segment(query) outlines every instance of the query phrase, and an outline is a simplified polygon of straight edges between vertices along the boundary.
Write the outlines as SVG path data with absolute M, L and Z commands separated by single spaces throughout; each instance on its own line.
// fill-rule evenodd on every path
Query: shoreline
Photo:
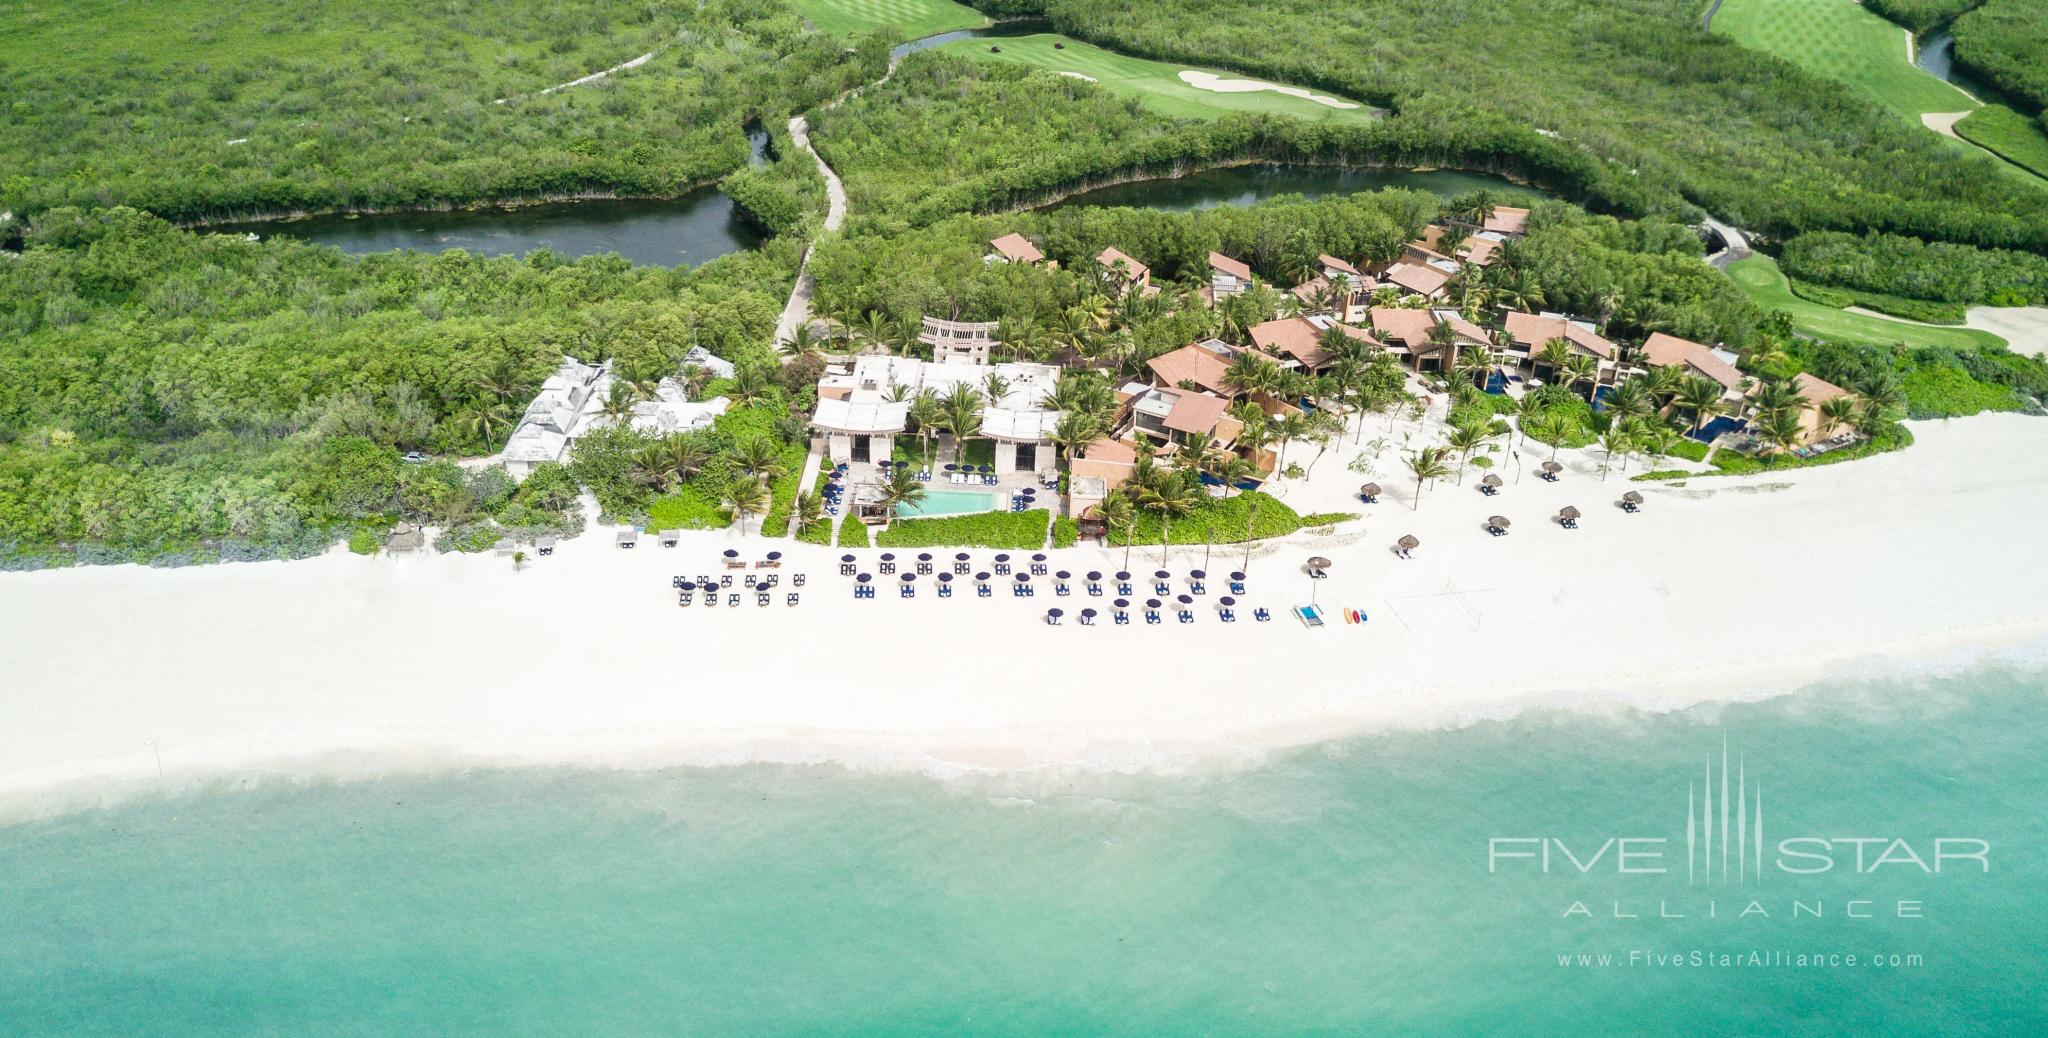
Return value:
M 677 201 L 690 195 L 722 185 L 723 175 L 692 183 L 675 192 L 662 194 L 638 194 L 601 190 L 510 196 L 502 198 L 461 202 L 445 201 L 432 204 L 389 206 L 357 206 L 312 210 L 275 210 L 192 222 L 170 221 L 180 229 L 203 233 L 230 233 L 210 230 L 225 225 L 285 223 L 324 217 L 367 216 L 422 212 L 477 212 L 496 209 L 513 210 L 540 206 L 595 201 Z
M 17 723 L 0 732 L 0 821 L 14 821 L 168 789 L 230 788 L 255 776 L 344 778 L 502 766 L 633 768 L 777 762 L 949 775 L 1095 770 L 1176 772 L 1250 766 L 1276 751 L 1386 730 L 1455 727 L 1536 710 L 1659 712 L 1772 697 L 1818 684 L 2006 659 L 2048 659 L 2048 558 L 2030 550 L 2029 516 L 2048 504 L 2048 474 L 2025 466 L 2048 445 L 2048 421 L 2005 415 L 1913 425 L 1917 448 L 1842 465 L 1724 478 L 1681 489 L 1598 477 L 1598 452 L 1567 452 L 1560 484 L 1527 479 L 1492 498 L 1446 481 L 1410 509 L 1409 489 L 1382 467 L 1390 493 L 1360 521 L 1255 547 L 1239 624 L 1222 626 L 1200 599 L 1196 624 L 1045 626 L 1043 610 L 1108 600 L 1029 598 L 852 601 L 831 549 L 722 531 L 687 534 L 681 549 L 612 550 L 610 530 L 593 530 L 519 573 L 494 557 L 363 558 L 335 552 L 312 560 L 159 570 L 133 565 L 0 574 L 0 622 L 20 635 L 0 647 L 0 704 Z M 802 606 L 676 609 L 667 574 L 708 572 L 727 546 L 786 553 L 782 574 L 809 573 Z M 1361 479 L 1332 457 L 1285 498 L 1298 511 L 1335 508 Z M 1314 593 L 1325 606 L 1366 609 L 1370 622 L 1306 631 L 1285 612 Z M 1118 569 L 1123 552 L 1090 546 L 1051 552 L 1053 569 Z M 1542 521 L 1557 500 L 1574 500 L 1589 513 L 1578 532 Z M 1312 589 L 1296 568 L 1307 553 L 1333 557 L 1332 577 Z M 1490 510 L 1518 518 L 1511 536 L 1491 539 L 1475 525 Z M 1384 545 L 1405 531 L 1422 537 L 1416 560 L 1395 560 Z M 1606 505 L 1628 488 L 1650 499 L 1631 517 Z M 1172 570 L 1203 566 L 1200 545 L 1176 550 Z M 1130 568 L 1149 573 L 1160 553 L 1139 547 Z M 1235 569 L 1239 554 L 1224 550 L 1207 568 Z M 1272 624 L 1250 622 L 1254 604 L 1274 611 Z

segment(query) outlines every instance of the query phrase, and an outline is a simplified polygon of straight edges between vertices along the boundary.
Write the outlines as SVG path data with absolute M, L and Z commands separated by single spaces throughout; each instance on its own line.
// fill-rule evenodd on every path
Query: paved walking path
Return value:
M 793 144 L 812 157 L 825 182 L 828 196 L 828 211 L 819 236 L 836 232 L 843 226 L 847 210 L 847 197 L 841 180 L 813 147 L 808 136 L 808 122 L 804 116 L 798 115 L 789 120 L 788 129 Z M 809 319 L 816 285 L 814 276 L 808 271 L 808 262 L 818 239 L 806 247 L 795 284 L 778 321 L 774 340 L 777 345 L 789 342 L 794 336 L 796 329 Z
M 798 496 L 808 492 L 816 483 L 822 465 L 823 445 L 821 441 L 813 444 L 806 457 L 798 486 Z M 798 519 L 797 510 L 792 502 L 786 535 L 793 537 L 798 529 Z

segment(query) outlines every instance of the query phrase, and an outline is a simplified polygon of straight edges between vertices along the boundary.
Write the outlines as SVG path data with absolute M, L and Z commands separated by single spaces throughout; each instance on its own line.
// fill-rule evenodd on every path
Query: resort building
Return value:
M 1235 395 L 1229 387 L 1225 377 L 1230 363 L 1238 354 L 1238 349 L 1214 338 L 1183 347 L 1151 359 L 1146 363 L 1158 386 L 1170 388 L 1194 388 L 1228 398 Z
M 1647 368 L 1675 367 L 1687 375 L 1707 378 L 1721 385 L 1724 390 L 1723 400 L 1730 403 L 1741 400 L 1746 393 L 1747 381 L 1735 364 L 1736 355 L 1658 331 L 1645 341 L 1638 358 Z
M 1031 242 L 1020 233 L 1011 233 L 992 240 L 989 243 L 993 251 L 984 259 L 990 262 L 1004 262 L 1028 265 L 1036 265 L 1044 260 L 1044 254 Z
M 1132 439 L 1143 438 L 1160 447 L 1174 448 L 1186 445 L 1192 436 L 1208 435 L 1214 448 L 1231 449 L 1242 430 L 1242 424 L 1227 414 L 1229 400 L 1212 394 L 1171 388 L 1149 387 L 1133 383 L 1123 387 L 1122 392 L 1129 394 L 1130 425 L 1126 431 Z
M 1418 264 L 1403 261 L 1394 263 L 1385 270 L 1380 277 L 1381 283 L 1395 285 L 1409 295 L 1433 301 L 1442 299 L 1445 295 L 1445 289 L 1456 271 L 1455 264 L 1450 264 L 1452 269 L 1446 270 L 1439 266 Z
M 895 437 L 905 432 L 912 401 L 926 391 L 944 397 L 963 385 L 982 397 L 981 428 L 976 438 L 994 440 L 994 468 L 999 472 L 1052 472 L 1057 458 L 1050 439 L 1061 414 L 1041 406 L 1057 381 L 1059 369 L 1051 365 L 1018 363 L 987 364 L 926 362 L 912 358 L 869 354 L 829 368 L 818 384 L 818 400 L 810 425 L 826 437 L 827 455 L 835 462 L 869 462 L 892 458 Z
M 1211 275 L 1207 298 L 1212 303 L 1240 294 L 1253 284 L 1253 275 L 1248 265 L 1212 250 L 1207 257 Z
M 1546 363 L 1538 359 L 1548 344 L 1555 340 L 1565 340 L 1571 354 L 1594 357 L 1596 364 L 1596 385 L 1611 385 L 1618 379 L 1620 370 L 1615 344 L 1599 335 L 1590 322 L 1572 320 L 1561 314 L 1512 312 L 1504 319 L 1509 341 L 1500 353 L 1504 364 L 1511 363 L 1534 376 L 1555 374 Z
M 1262 323 L 1250 329 L 1250 335 L 1257 349 L 1271 356 L 1285 368 L 1300 370 L 1311 375 L 1319 374 L 1336 361 L 1337 355 L 1323 345 L 1323 337 L 1333 329 L 1348 337 L 1377 347 L 1383 345 L 1365 331 L 1320 315 L 1279 319 Z
M 1376 307 L 1369 314 L 1373 334 L 1389 353 L 1406 359 L 1413 370 L 1448 372 L 1455 368 L 1460 352 L 1470 348 L 1490 349 L 1491 343 L 1485 331 L 1451 310 L 1430 311 L 1421 309 Z M 1440 325 L 1447 328 L 1447 332 L 1437 332 Z
M 682 359 L 682 365 L 688 367 L 692 366 L 701 368 L 713 378 L 733 378 L 736 374 L 736 369 L 733 364 L 711 353 L 702 346 L 693 346 Z
M 562 461 L 574 438 L 600 413 L 611 384 L 607 364 L 586 364 L 565 356 L 556 372 L 548 377 L 527 407 L 499 459 L 514 479 L 523 479 L 541 464 Z
M 1525 235 L 1530 212 L 1529 208 L 1495 206 L 1491 216 L 1486 218 L 1480 230 L 1506 236 L 1517 237 Z
M 1433 224 L 1426 227 L 1421 238 L 1407 244 L 1404 256 L 1411 262 L 1434 265 L 1433 261 L 1468 263 L 1481 267 L 1489 266 L 1496 260 L 1499 247 L 1507 238 L 1499 232 L 1482 230 L 1462 238 L 1448 254 L 1443 245 L 1447 231 L 1443 226 Z
M 922 329 L 918 337 L 919 341 L 931 347 L 934 361 L 941 364 L 956 363 L 984 365 L 990 363 L 991 347 L 997 343 L 995 336 L 999 322 L 963 322 L 946 320 L 925 316 L 922 320 Z
M 730 408 L 730 401 L 721 395 L 710 400 L 693 402 L 688 399 L 685 388 L 673 378 L 665 378 L 658 384 L 653 398 L 635 404 L 627 423 L 631 429 L 645 434 L 665 436 L 708 428 Z M 591 420 L 592 427 L 609 423 L 602 415 Z
M 1838 434 L 1840 430 L 1827 427 L 1822 410 L 1823 405 L 1832 400 L 1854 396 L 1850 391 L 1803 371 L 1792 378 L 1792 386 L 1806 402 L 1801 409 L 1799 419 L 1802 433 L 1800 442 L 1802 446 L 1810 446 L 1819 441 Z
M 1305 307 L 1329 310 L 1341 323 L 1358 324 L 1365 322 L 1371 295 L 1379 283 L 1375 278 L 1359 271 L 1355 266 L 1328 254 L 1318 256 L 1320 273 L 1289 290 Z M 1342 294 L 1336 296 L 1334 286 L 1342 286 Z
M 1151 294 L 1154 290 L 1151 285 L 1149 268 L 1128 255 L 1113 247 L 1106 247 L 1094 258 L 1097 265 L 1110 275 L 1119 295 L 1135 288 L 1143 294 Z

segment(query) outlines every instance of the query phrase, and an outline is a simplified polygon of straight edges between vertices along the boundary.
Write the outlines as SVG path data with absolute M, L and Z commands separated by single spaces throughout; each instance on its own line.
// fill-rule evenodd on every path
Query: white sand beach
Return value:
M 1357 109 L 1361 105 L 1343 99 L 1314 93 L 1304 88 L 1280 85 L 1258 80 L 1224 77 L 1207 71 L 1183 70 L 1177 75 L 1180 80 L 1194 88 L 1222 93 L 1271 91 L 1312 101 L 1329 107 L 1341 109 Z
M 1767 695 L 1827 678 L 2030 644 L 2048 636 L 2048 553 L 2037 549 L 2037 525 L 2048 508 L 2048 420 L 1996 416 L 1912 426 L 1920 443 L 1904 453 L 1784 474 L 1696 480 L 1681 488 L 1600 479 L 1598 454 L 1565 452 L 1570 469 L 1556 485 L 1534 477 L 1546 447 L 1523 452 L 1528 471 L 1492 498 L 1446 481 L 1414 509 L 1391 448 L 1377 478 L 1390 492 L 1358 522 L 1256 549 L 1237 624 L 1215 619 L 1216 579 L 1193 624 L 1078 627 L 1072 615 L 1109 599 L 1056 598 L 1047 579 L 1034 599 L 932 596 L 854 601 L 833 550 L 725 533 L 693 534 L 677 549 L 616 550 L 601 527 L 520 571 L 496 557 L 353 557 L 170 570 L 112 567 L 0 575 L 0 813 L 252 772 L 344 775 L 500 762 L 648 766 L 675 762 L 826 761 L 927 771 L 1074 767 L 1171 769 L 1250 761 L 1268 749 L 1385 727 L 1449 725 L 1538 706 L 1666 708 Z M 776 547 L 789 555 L 781 574 L 808 573 L 801 606 L 754 606 L 678 609 L 669 575 L 714 572 L 718 553 L 736 545 L 750 558 Z M 1317 600 L 1367 612 L 1368 623 L 1305 630 L 1287 611 L 1312 595 L 1299 564 L 1312 553 L 1335 562 Z M 1313 485 L 1286 488 L 1297 509 L 1356 508 L 1347 450 L 1320 459 Z M 1119 569 L 1122 552 L 1089 547 L 1051 553 L 1054 570 Z M 1578 530 L 1563 530 L 1550 518 L 1567 503 L 1586 512 Z M 1221 547 L 1206 567 L 1216 575 L 1239 567 L 1239 552 Z M 1514 520 L 1510 536 L 1490 537 L 1481 522 L 1494 513 Z M 1130 567 L 1142 576 L 1158 567 L 1158 551 L 1139 548 Z M 1631 486 L 1648 497 L 1639 515 L 1614 507 Z M 1388 550 L 1406 532 L 1423 542 L 1411 561 Z M 1174 553 L 1176 574 L 1203 563 L 1200 547 Z M 1070 617 L 1056 629 L 1041 619 L 1055 605 Z

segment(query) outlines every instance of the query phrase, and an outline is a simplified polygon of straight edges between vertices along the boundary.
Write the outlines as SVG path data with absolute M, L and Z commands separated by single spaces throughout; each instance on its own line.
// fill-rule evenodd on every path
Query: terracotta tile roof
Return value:
M 1137 453 L 1132 445 L 1119 440 L 1102 438 L 1090 442 L 1084 448 L 1081 455 L 1084 460 L 1114 464 L 1134 464 Z
M 1492 340 L 1486 330 L 1457 314 L 1451 314 L 1443 318 L 1444 323 L 1449 324 L 1454 332 L 1468 339 L 1480 344 L 1491 344 Z
M 1133 280 L 1141 280 L 1149 275 L 1149 268 L 1133 258 L 1113 247 L 1107 247 L 1095 257 L 1097 263 L 1107 269 L 1114 270 L 1120 260 L 1128 272 L 1128 277 Z
M 1289 292 L 1304 303 L 1314 303 L 1319 295 L 1330 287 L 1330 283 L 1326 277 L 1319 275 L 1293 287 Z
M 1355 276 L 1361 273 L 1355 266 L 1339 258 L 1326 253 L 1319 254 L 1318 259 L 1323 268 L 1327 270 L 1334 270 Z
M 1319 344 L 1320 331 L 1307 320 L 1295 317 L 1264 322 L 1250 329 L 1250 335 L 1255 345 L 1268 353 L 1283 354 L 1293 358 L 1306 368 L 1313 369 L 1321 367 L 1332 359 L 1332 355 Z
M 1604 360 L 1612 360 L 1616 354 L 1614 344 L 1592 331 L 1567 320 L 1520 312 L 1512 312 L 1506 315 L 1505 326 L 1513 342 L 1533 352 L 1540 349 L 1552 339 L 1563 338 L 1585 352 Z
M 1188 345 L 1151 359 L 1146 363 L 1162 385 L 1176 387 L 1187 381 L 1218 393 L 1225 392 L 1224 375 L 1228 369 L 1228 360 L 1198 345 Z
M 1793 387 L 1806 399 L 1810 408 L 1817 408 L 1826 401 L 1851 395 L 1849 391 L 1810 374 L 1802 372 L 1794 376 L 1792 380 Z
M 1031 242 L 1019 233 L 1012 233 L 992 240 L 990 244 L 1000 254 L 1012 262 L 1032 264 L 1043 260 L 1044 256 Z
M 1180 392 L 1162 423 L 1168 429 L 1190 434 L 1214 432 L 1219 419 L 1224 416 L 1228 403 L 1220 397 L 1190 392 Z
M 1530 210 L 1526 208 L 1496 206 L 1492 216 L 1485 220 L 1482 229 L 1507 234 L 1525 234 Z
M 1497 258 L 1495 254 L 1502 244 L 1486 238 L 1473 237 L 1466 240 L 1459 249 L 1460 255 L 1471 263 L 1482 267 L 1489 266 Z
M 1251 269 L 1245 264 L 1213 250 L 1208 255 L 1208 263 L 1213 270 L 1230 275 L 1241 281 L 1250 282 L 1253 277 Z
M 1681 367 L 1692 373 L 1712 379 L 1730 391 L 1739 390 L 1745 381 L 1741 372 L 1703 345 L 1660 332 L 1652 334 L 1645 342 L 1640 356 L 1647 365 L 1659 367 Z
M 1383 339 L 1413 349 L 1424 345 L 1436 323 L 1434 317 L 1427 311 L 1417 309 L 1377 307 L 1370 310 L 1370 320 L 1374 331 Z
M 1412 293 L 1425 296 L 1432 296 L 1440 292 L 1452 276 L 1430 267 L 1404 262 L 1389 267 L 1384 275 L 1384 279 Z

